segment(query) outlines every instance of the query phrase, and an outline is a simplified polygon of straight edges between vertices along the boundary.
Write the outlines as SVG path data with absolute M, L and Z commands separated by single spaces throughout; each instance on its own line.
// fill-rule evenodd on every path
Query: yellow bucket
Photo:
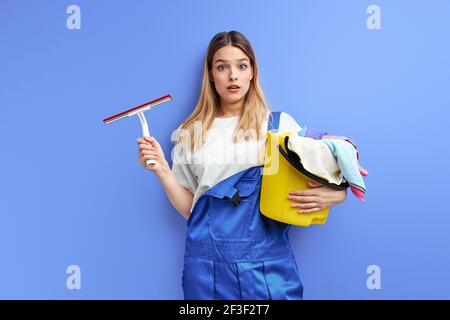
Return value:
M 329 208 L 313 213 L 298 213 L 299 208 L 292 208 L 291 205 L 295 202 L 287 198 L 289 193 L 294 190 L 302 190 L 311 189 L 307 184 L 312 181 L 318 181 L 307 176 L 291 164 L 286 156 L 288 152 L 285 144 L 286 138 L 291 132 L 274 133 L 269 131 L 267 133 L 267 143 L 263 171 L 260 201 L 260 210 L 262 214 L 272 219 L 289 224 L 300 226 L 309 226 L 312 224 L 324 224 L 328 216 Z

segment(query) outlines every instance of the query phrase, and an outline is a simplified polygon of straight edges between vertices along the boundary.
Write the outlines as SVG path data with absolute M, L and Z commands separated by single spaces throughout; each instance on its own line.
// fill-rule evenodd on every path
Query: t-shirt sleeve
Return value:
M 303 129 L 302 128 L 296 121 L 293 117 L 288 114 L 289 113 L 282 112 L 280 115 L 279 131 L 286 131 L 299 132 Z
M 190 164 L 188 160 L 187 153 L 184 147 L 180 144 L 176 144 L 173 149 L 172 154 L 172 161 L 173 161 L 171 169 L 176 178 L 179 183 L 187 189 L 193 194 L 195 194 L 198 184 L 197 180 L 191 169 Z

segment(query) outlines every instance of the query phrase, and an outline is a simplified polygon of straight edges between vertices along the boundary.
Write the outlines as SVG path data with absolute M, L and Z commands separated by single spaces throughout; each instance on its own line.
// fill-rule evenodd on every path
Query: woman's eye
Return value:
M 227 69 L 226 68 L 226 66 L 222 65 L 221 65 L 216 68 L 220 71 Z M 244 70 L 249 67 L 245 64 L 241 64 L 240 66 L 241 70 Z

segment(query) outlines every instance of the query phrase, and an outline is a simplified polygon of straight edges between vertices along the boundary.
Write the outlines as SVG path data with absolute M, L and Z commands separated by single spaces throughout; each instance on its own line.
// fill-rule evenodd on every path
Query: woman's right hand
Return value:
M 139 163 L 145 168 L 153 172 L 159 176 L 159 177 L 170 169 L 170 168 L 165 158 L 164 153 L 160 145 L 157 140 L 153 137 L 145 137 L 137 139 L 138 147 L 138 155 Z M 154 165 L 147 165 L 146 162 L 149 159 L 157 161 Z
M 136 139 L 139 146 L 139 151 L 138 155 L 139 163 L 145 168 L 157 174 L 160 182 L 164 189 L 170 201 L 176 210 L 182 214 L 187 220 L 190 215 L 190 211 L 193 201 L 193 194 L 176 180 L 175 176 L 172 172 L 169 165 L 164 157 L 164 153 L 160 145 L 155 138 L 149 137 Z M 146 161 L 150 159 L 157 161 L 154 165 L 147 165 Z

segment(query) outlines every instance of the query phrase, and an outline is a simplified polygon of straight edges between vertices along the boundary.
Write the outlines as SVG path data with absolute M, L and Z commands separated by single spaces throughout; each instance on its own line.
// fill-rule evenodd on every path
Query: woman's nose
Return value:
M 237 80 L 237 72 L 238 71 L 234 70 L 234 68 L 231 68 L 230 75 L 230 80 Z

